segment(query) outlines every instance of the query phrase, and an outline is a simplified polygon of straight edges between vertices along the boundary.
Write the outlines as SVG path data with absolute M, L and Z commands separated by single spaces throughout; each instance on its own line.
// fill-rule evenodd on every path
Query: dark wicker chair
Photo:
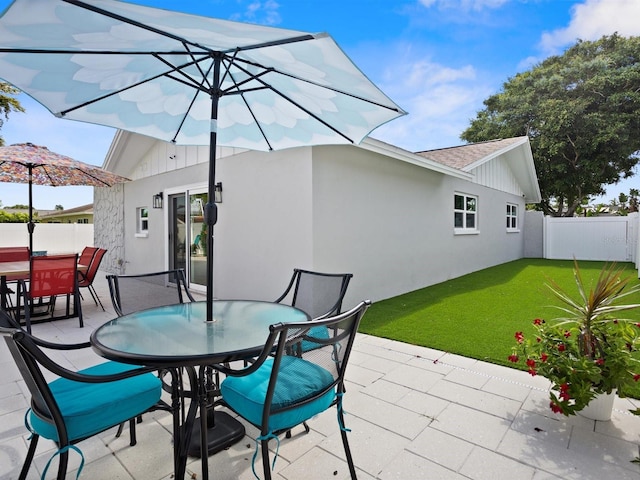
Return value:
M 271 479 L 268 443 L 271 439 L 333 406 L 337 406 L 339 423 L 346 457 L 352 480 L 357 477 L 347 438 L 342 406 L 345 372 L 359 323 L 370 303 L 365 301 L 349 311 L 335 316 L 308 322 L 272 325 L 264 349 L 254 362 L 242 369 L 234 369 L 223 366 L 216 367 L 227 376 L 220 386 L 223 403 L 261 431 L 256 441 L 260 443 L 265 479 Z M 289 347 L 302 342 L 309 342 L 315 344 L 314 348 L 291 355 Z M 327 328 L 328 334 L 325 339 L 309 334 L 312 328 Z M 333 473 L 325 472 L 324 477 L 330 477 Z

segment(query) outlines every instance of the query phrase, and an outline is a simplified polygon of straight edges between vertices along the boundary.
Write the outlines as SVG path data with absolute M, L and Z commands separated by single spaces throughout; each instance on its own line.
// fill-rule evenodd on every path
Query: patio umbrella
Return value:
M 109 187 L 129 180 L 99 167 L 74 160 L 69 157 L 50 151 L 47 147 L 25 143 L 0 147 L 0 182 L 19 183 L 28 183 L 29 221 L 27 225 L 29 234 L 29 248 L 33 253 L 33 233 L 35 226 L 33 219 L 32 185 L 57 186 L 70 186 L 74 185 L 83 186 Z
M 0 18 L 0 76 L 38 101 L 59 117 L 106 125 L 180 144 L 209 146 L 208 202 L 204 209 L 207 226 L 207 302 L 211 305 L 213 269 L 213 227 L 218 217 L 214 197 L 216 166 L 216 147 L 220 145 L 267 151 L 306 145 L 358 143 L 375 128 L 405 113 L 362 73 L 326 33 L 315 34 L 228 21 L 107 0 L 15 0 Z M 209 320 L 212 315 L 211 306 L 206 313 Z

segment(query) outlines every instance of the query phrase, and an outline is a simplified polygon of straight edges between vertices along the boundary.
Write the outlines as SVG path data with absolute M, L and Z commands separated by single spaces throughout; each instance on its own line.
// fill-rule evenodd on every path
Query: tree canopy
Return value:
M 502 91 L 485 99 L 483 108 L 460 137 L 464 140 L 474 142 L 529 135 L 542 197 L 540 207 L 547 215 L 572 216 L 581 203 L 590 197 L 604 194 L 606 185 L 613 184 L 634 174 L 633 169 L 640 159 L 638 152 L 640 148 L 640 37 L 624 37 L 614 34 L 595 41 L 579 41 L 562 55 L 550 57 L 528 71 L 516 75 L 503 84 Z
M 9 113 L 13 111 L 24 112 L 24 109 L 19 102 L 14 96 L 19 94 L 20 90 L 4 82 L 0 82 L 0 129 L 9 117 Z M 4 140 L 0 135 L 0 146 L 4 145 Z

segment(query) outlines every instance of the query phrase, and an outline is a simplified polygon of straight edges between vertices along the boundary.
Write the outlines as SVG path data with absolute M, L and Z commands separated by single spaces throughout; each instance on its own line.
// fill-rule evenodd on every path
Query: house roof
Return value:
M 44 219 L 50 217 L 54 217 L 74 215 L 81 214 L 93 214 L 93 204 L 88 204 L 69 209 L 61 210 L 49 211 L 48 213 L 39 215 L 40 219 Z
M 527 137 L 516 137 L 514 138 L 502 139 L 451 147 L 433 150 L 417 152 L 416 153 L 421 156 L 458 169 L 465 170 L 470 166 L 478 162 L 492 158 L 504 150 L 508 150 L 515 145 L 522 143 L 522 139 Z
M 525 136 L 420 152 L 414 153 L 367 136 L 357 147 L 388 156 L 392 158 L 447 175 L 473 182 L 476 176 L 474 169 L 500 156 L 504 158 L 522 189 L 527 202 L 538 203 L 541 197 L 528 138 Z M 140 159 L 158 140 L 118 129 L 102 167 L 107 170 L 125 176 L 130 176 L 131 159 Z
M 470 173 L 482 165 L 500 156 L 503 157 L 523 190 L 526 202 L 535 203 L 540 202 L 541 197 L 528 136 L 518 137 L 488 141 L 426 151 L 417 152 L 417 155 L 449 167 Z

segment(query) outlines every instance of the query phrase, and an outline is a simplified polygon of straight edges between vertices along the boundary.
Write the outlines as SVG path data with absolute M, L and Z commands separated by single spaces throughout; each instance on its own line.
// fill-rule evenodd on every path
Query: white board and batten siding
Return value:
M 511 170 L 504 159 L 499 158 L 489 162 L 487 162 L 473 169 L 474 178 L 473 182 L 498 190 L 520 196 L 523 194 L 522 188 Z
M 544 217 L 544 258 L 555 259 L 570 259 L 617 262 L 635 262 L 637 254 L 638 213 L 627 216 L 603 217 Z

